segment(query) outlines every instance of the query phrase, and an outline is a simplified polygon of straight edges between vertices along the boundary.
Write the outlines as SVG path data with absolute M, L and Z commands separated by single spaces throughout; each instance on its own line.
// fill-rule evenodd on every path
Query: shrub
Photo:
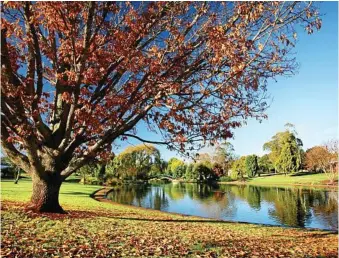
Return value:
M 227 176 L 223 176 L 219 178 L 220 182 L 229 182 L 234 181 L 231 177 Z
M 166 184 L 170 183 L 170 180 L 166 179 L 160 179 L 155 178 L 148 180 L 148 183 L 154 185 L 159 185 Z
M 122 184 L 121 180 L 120 180 L 117 178 L 112 177 L 108 177 L 107 179 L 106 177 L 105 184 L 105 185 L 110 186 L 114 186 Z
M 101 182 L 95 177 L 85 177 L 87 178 L 82 178 L 80 181 L 81 184 L 92 185 L 101 185 Z

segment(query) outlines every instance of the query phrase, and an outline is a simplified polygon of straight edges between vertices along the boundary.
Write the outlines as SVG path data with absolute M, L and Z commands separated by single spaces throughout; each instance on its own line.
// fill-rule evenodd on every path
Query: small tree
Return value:
M 250 155 L 246 157 L 245 164 L 246 172 L 248 177 L 250 178 L 255 177 L 258 171 L 258 165 L 257 156 L 255 155 Z
M 195 160 L 198 162 L 204 163 L 207 162 L 211 163 L 212 162 L 212 158 L 213 158 L 210 154 L 206 153 L 198 153 L 196 156 Z
M 338 160 L 337 162 L 338 154 L 337 145 L 332 143 L 334 141 L 330 141 L 325 144 L 326 145 L 320 146 L 316 146 L 311 148 L 306 151 L 305 157 L 305 161 L 306 167 L 310 170 L 316 171 L 320 171 L 326 173 L 328 173 L 330 180 L 333 182 L 337 174 L 337 169 L 336 171 L 335 166 L 337 166 Z
M 246 172 L 246 166 L 245 164 L 246 160 L 246 156 L 243 156 L 241 157 L 235 161 L 234 162 L 232 166 L 231 178 L 235 180 L 238 179 L 243 179 L 244 175 Z
M 219 178 L 225 174 L 225 170 L 224 172 L 222 165 L 218 164 L 219 163 L 214 163 L 212 167 L 213 175 L 214 179 L 218 179 Z
M 334 182 L 335 178 L 338 178 L 338 158 L 339 150 L 338 139 L 331 139 L 324 144 L 324 146 L 326 149 L 331 155 L 330 167 L 329 171 L 330 177 L 331 182 Z
M 202 162 L 198 163 L 196 163 L 193 168 L 193 174 L 198 177 L 194 179 L 198 179 L 199 181 L 208 180 L 212 172 L 210 167 L 206 164 Z
M 323 146 L 316 146 L 307 150 L 306 153 L 305 161 L 307 169 L 314 171 L 318 171 L 325 172 L 330 168 L 330 162 L 332 158 L 330 152 Z
M 228 142 L 226 142 L 221 144 L 216 147 L 216 150 L 213 156 L 213 163 L 218 164 L 223 172 L 223 174 L 228 173 L 226 172 L 230 169 L 235 158 L 234 152 L 234 148 L 232 144 Z
M 270 173 L 273 169 L 274 171 L 274 166 L 269 157 L 270 156 L 266 154 L 264 155 L 258 159 L 258 163 L 259 169 L 262 173 Z

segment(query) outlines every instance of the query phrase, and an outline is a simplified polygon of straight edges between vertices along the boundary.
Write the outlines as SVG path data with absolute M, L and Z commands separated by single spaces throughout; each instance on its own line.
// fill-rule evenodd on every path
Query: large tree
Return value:
M 185 148 L 201 147 L 197 142 L 215 141 L 232 137 L 232 128 L 239 127 L 247 117 L 264 118 L 266 82 L 280 75 L 290 75 L 297 68 L 292 52 L 296 39 L 295 25 L 300 24 L 310 33 L 322 25 L 313 4 L 305 2 L 143 2 L 7 2 L 2 4 L 1 45 L 1 131 L 2 147 L 9 157 L 24 170 L 32 175 L 33 191 L 30 208 L 40 211 L 62 212 L 58 199 L 61 183 L 76 170 L 95 157 L 105 158 L 117 140 L 132 137 L 148 142 L 161 143 L 139 138 L 136 125 L 142 123 L 152 131 L 158 132 L 164 139 L 160 142 L 184 152 Z
M 214 164 L 218 164 L 222 170 L 223 174 L 227 174 L 228 171 L 231 167 L 232 163 L 235 159 L 234 148 L 232 144 L 228 142 L 225 142 L 217 146 L 213 156 L 212 160 Z
M 307 150 L 305 156 L 305 163 L 306 167 L 310 170 L 319 171 L 319 170 L 328 174 L 332 182 L 337 177 L 338 169 L 338 139 L 333 139 L 326 142 L 321 146 L 315 146 Z
M 276 166 L 279 172 L 282 172 L 286 174 L 289 173 L 296 172 L 300 169 L 302 162 L 302 155 L 301 148 L 298 144 L 294 134 L 288 134 L 283 143 L 280 154 L 276 163 Z
M 168 161 L 167 172 L 170 175 L 176 178 L 181 176 L 181 172 L 183 168 L 185 165 L 185 163 L 181 160 L 174 157 Z M 178 171 L 179 173 L 179 174 L 177 173 Z
M 305 160 L 306 168 L 312 171 L 320 171 L 325 172 L 330 169 L 330 164 L 332 157 L 329 151 L 323 146 L 314 146 L 306 151 Z
M 273 164 L 276 171 L 287 173 L 291 172 L 296 171 L 300 168 L 302 164 L 303 152 L 302 148 L 303 144 L 301 140 L 297 137 L 297 133 L 293 125 L 289 123 L 285 125 L 286 129 L 285 131 L 276 133 L 271 139 L 263 145 L 263 149 L 270 152 L 268 156 L 270 160 Z
M 115 157 L 112 161 L 107 164 L 107 173 L 115 176 L 122 179 L 128 178 L 137 179 L 144 179 L 148 177 L 151 172 L 153 166 L 156 166 L 160 171 L 160 154 L 159 150 L 152 145 L 148 144 L 139 144 L 141 145 L 127 147 L 124 151 Z
M 259 169 L 261 173 L 270 173 L 274 168 L 274 166 L 268 154 L 266 154 L 264 155 L 258 159 L 258 163 Z

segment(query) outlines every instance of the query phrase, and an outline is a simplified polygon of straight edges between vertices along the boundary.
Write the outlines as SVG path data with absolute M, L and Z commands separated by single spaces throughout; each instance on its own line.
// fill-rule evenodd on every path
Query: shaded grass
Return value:
M 212 220 L 166 213 L 158 211 L 141 209 L 131 206 L 98 202 L 88 196 L 101 187 L 95 186 L 87 186 L 71 183 L 64 183 L 61 188 L 60 199 L 61 204 L 70 214 L 56 216 L 52 214 L 35 214 L 23 212 L 23 203 L 29 200 L 31 192 L 31 181 L 22 179 L 17 186 L 11 181 L 1 181 L 2 207 L 2 241 L 1 245 L 3 257 L 51 257 L 52 255 L 62 257 L 133 257 L 138 256 L 193 257 L 201 256 L 208 257 L 256 257 L 314 257 L 318 256 L 329 257 L 337 257 L 337 234 L 316 230 L 291 229 L 276 227 L 268 227 L 249 224 L 231 223 L 224 223 Z

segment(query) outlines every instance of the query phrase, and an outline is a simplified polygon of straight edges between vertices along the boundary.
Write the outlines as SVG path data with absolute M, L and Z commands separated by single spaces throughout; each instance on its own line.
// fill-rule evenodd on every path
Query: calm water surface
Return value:
M 286 226 L 297 227 L 317 228 L 333 230 L 338 230 L 338 193 L 336 189 L 315 189 L 295 187 L 264 187 L 245 185 L 214 185 L 182 183 L 173 183 L 161 185 L 126 185 L 117 187 L 107 194 L 107 198 L 116 202 L 131 205 L 164 211 L 224 220 Z

